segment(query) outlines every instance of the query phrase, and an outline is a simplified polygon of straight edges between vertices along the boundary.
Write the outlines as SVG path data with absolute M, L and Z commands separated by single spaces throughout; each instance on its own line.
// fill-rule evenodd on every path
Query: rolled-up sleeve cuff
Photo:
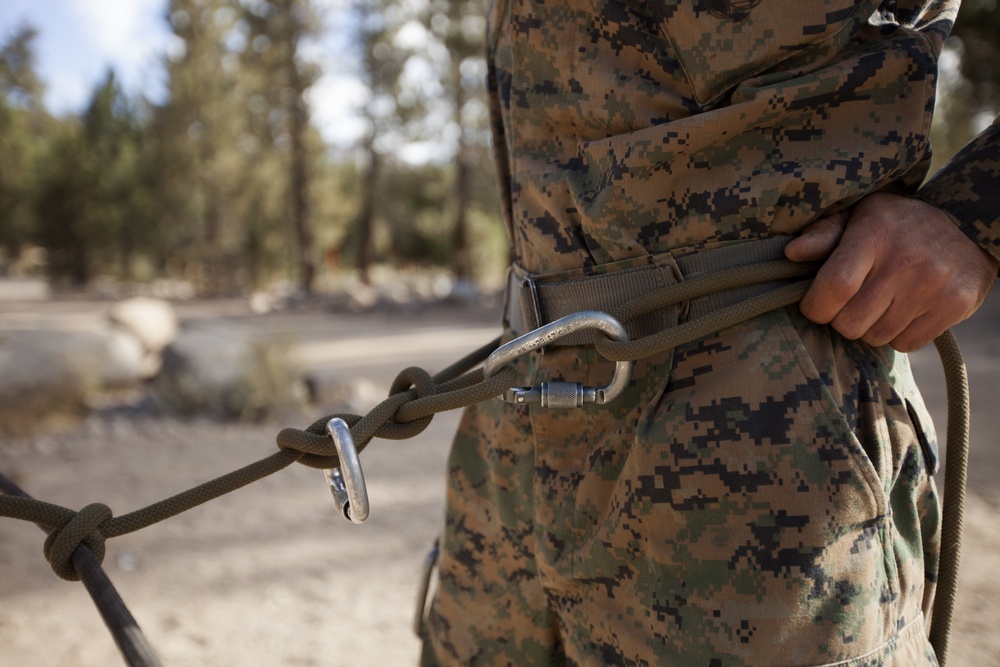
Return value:
M 960 151 L 926 183 L 917 192 L 915 196 L 947 212 L 965 233 L 991 255 L 1000 261 L 1000 116 L 993 124 Z

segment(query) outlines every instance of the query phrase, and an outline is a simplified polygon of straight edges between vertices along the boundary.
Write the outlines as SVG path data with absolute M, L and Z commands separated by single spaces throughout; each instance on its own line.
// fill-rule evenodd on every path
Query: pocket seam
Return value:
M 824 383 L 823 388 L 823 411 L 829 417 L 845 424 L 845 435 L 852 441 L 848 448 L 855 467 L 863 477 L 876 511 L 875 517 L 884 516 L 888 510 L 888 500 L 883 481 L 879 475 L 871 458 L 864 450 L 855 432 L 846 425 L 845 417 L 837 406 L 837 402 Z M 779 330 L 783 338 L 794 347 L 796 354 L 796 363 L 804 379 L 821 378 L 820 374 L 792 322 L 787 309 L 798 306 L 790 306 L 779 311 L 783 321 Z M 795 336 L 790 335 L 795 331 Z M 809 367 L 804 366 L 808 363 Z
M 920 416 L 909 397 L 905 397 L 904 400 L 908 417 L 913 427 L 924 461 L 924 466 L 929 476 L 932 477 L 938 473 L 940 464 L 940 453 L 937 446 L 931 444 Z

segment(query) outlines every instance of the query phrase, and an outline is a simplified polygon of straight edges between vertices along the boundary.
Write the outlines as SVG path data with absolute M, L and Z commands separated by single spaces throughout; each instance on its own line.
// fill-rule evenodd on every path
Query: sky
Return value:
M 0 39 L 5 40 L 23 23 L 30 23 L 39 33 L 35 41 L 38 71 L 46 86 L 45 103 L 50 112 L 59 115 L 78 113 L 83 110 L 95 86 L 102 82 L 109 67 L 113 67 L 120 82 L 129 94 L 142 93 L 155 102 L 165 99 L 165 75 L 161 63 L 165 55 L 178 46 L 165 17 L 167 0 L 0 0 Z M 333 144 L 349 144 L 365 129 L 351 112 L 359 96 L 366 94 L 362 86 L 332 67 L 327 67 L 328 72 L 311 90 L 311 103 L 313 119 L 326 139 Z M 327 44 L 313 48 L 313 56 L 320 60 L 336 60 L 337 47 Z M 334 10 L 339 0 L 320 0 L 320 4 Z
M 113 66 L 128 91 L 140 90 L 156 99 L 163 99 L 164 84 L 162 70 L 157 63 L 174 40 L 163 16 L 166 0 L 1 0 L 0 5 L 0 34 L 5 40 L 23 23 L 28 22 L 40 32 L 35 42 L 39 73 L 46 85 L 46 105 L 55 115 L 81 111 L 94 88 L 104 77 L 109 67 Z

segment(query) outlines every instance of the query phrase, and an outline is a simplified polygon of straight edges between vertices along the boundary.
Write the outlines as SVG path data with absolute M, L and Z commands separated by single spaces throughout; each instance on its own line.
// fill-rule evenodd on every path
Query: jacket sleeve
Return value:
M 915 196 L 945 211 L 967 235 L 995 258 L 1000 259 L 1000 116 L 993 124 L 960 151 L 919 189 Z M 896 22 L 921 32 L 942 48 L 957 15 L 959 3 L 955 0 L 894 0 L 883 5 L 892 5 Z
M 963 231 L 993 257 L 1000 259 L 1000 116 L 993 124 L 960 151 L 926 183 L 916 193 L 917 198 L 932 204 L 948 213 Z

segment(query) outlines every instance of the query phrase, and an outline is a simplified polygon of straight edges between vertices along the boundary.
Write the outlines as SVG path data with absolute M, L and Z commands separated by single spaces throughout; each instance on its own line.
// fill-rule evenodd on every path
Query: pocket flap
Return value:
M 853 0 L 810 0 L 803 2 L 790 2 L 786 0 L 657 0 L 652 6 L 658 18 L 661 31 L 674 49 L 692 87 L 695 99 L 702 105 L 708 104 L 741 82 L 804 50 L 809 46 L 830 38 L 852 23 L 851 19 L 870 3 Z

